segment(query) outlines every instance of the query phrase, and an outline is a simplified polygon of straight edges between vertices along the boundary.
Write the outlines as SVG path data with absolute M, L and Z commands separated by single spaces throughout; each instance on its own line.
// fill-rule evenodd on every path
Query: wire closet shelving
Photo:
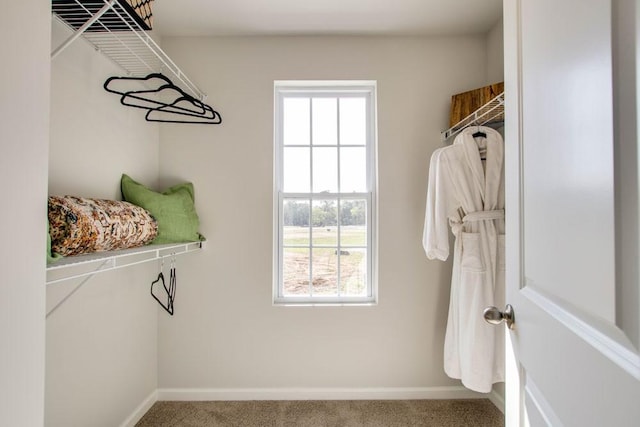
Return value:
M 76 40 L 81 37 L 125 71 L 128 76 L 143 77 L 152 73 L 162 73 L 170 76 L 180 84 L 184 90 L 197 99 L 205 100 L 206 96 L 180 69 L 146 32 L 150 27 L 151 12 L 148 6 L 145 16 L 141 17 L 135 13 L 134 6 L 148 2 L 139 0 L 52 0 L 52 13 L 55 18 L 66 26 L 71 33 L 69 37 L 56 47 L 51 54 L 51 60 L 55 58 Z M 155 245 L 117 251 L 101 252 L 65 258 L 53 264 L 47 266 L 47 277 L 46 284 L 52 284 L 71 279 L 88 278 L 99 273 L 160 259 L 167 256 L 191 252 L 202 248 L 203 242 L 191 242 L 183 244 Z
M 52 60 L 81 36 L 92 45 L 124 70 L 128 76 L 143 77 L 152 73 L 161 73 L 167 75 L 174 81 L 178 82 L 183 89 L 195 98 L 204 101 L 206 96 L 180 69 L 146 32 L 145 23 L 134 13 L 132 8 L 126 0 L 52 0 L 52 12 L 54 17 L 66 25 L 73 33 L 51 52 Z
M 188 253 L 202 249 L 204 241 L 157 245 L 151 245 L 114 251 L 97 252 L 74 256 L 66 257 L 47 266 L 46 272 L 47 276 L 46 285 L 50 285 L 73 279 L 82 279 L 74 288 L 63 297 L 51 308 L 47 310 L 46 317 L 50 316 L 55 311 L 96 274 L 136 265 Z
M 109 271 L 161 259 L 170 256 L 184 254 L 202 249 L 204 241 L 157 245 L 150 245 L 134 248 L 111 251 L 96 252 L 66 257 L 47 266 L 47 285 L 88 276 L 92 276 L 98 273 Z
M 450 128 L 441 133 L 441 137 L 443 141 L 447 141 L 464 129 L 470 126 L 477 126 L 484 125 L 499 126 L 504 123 L 504 91 L 494 98 L 460 121 Z

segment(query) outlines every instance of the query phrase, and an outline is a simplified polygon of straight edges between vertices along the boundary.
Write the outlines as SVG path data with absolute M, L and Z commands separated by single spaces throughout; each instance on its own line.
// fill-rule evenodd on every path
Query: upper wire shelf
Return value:
M 195 98 L 202 101 L 206 100 L 206 96 L 180 69 L 146 32 L 142 25 L 146 25 L 140 19 L 136 20 L 128 10 L 125 0 L 52 0 L 52 11 L 55 17 L 69 28 L 73 33 L 70 37 L 52 51 L 51 58 L 53 59 L 72 43 L 81 36 L 125 71 L 128 76 L 143 77 L 152 73 L 161 73 L 167 75 L 173 80 L 179 82 L 183 89 Z
M 502 92 L 485 104 L 453 126 L 445 131 L 441 133 L 442 140 L 445 141 L 454 136 L 464 129 L 470 126 L 475 125 L 503 124 L 504 120 L 504 92 Z

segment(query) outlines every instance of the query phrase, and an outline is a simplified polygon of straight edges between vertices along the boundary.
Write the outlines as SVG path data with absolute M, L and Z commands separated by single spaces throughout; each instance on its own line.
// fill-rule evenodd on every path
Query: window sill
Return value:
M 275 298 L 273 302 L 273 306 L 292 307 L 364 307 L 377 306 L 377 300 L 372 297 L 367 297 L 357 298 L 347 300 L 323 297 L 311 298 L 306 297 L 302 298 L 297 298 L 287 297 L 285 298 Z

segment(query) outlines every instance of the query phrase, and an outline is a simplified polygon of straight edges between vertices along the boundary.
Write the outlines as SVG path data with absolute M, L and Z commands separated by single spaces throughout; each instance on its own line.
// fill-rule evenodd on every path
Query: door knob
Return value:
M 509 329 L 514 329 L 515 317 L 513 308 L 510 304 L 506 304 L 504 312 L 502 312 L 497 308 L 493 306 L 488 307 L 484 310 L 483 315 L 485 321 L 491 324 L 497 325 L 504 321 Z

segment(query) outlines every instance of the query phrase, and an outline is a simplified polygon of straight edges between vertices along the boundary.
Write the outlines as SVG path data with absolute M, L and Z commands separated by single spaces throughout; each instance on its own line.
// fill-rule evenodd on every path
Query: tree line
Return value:
M 284 225 L 291 226 L 309 226 L 310 220 L 313 227 L 323 227 L 336 226 L 338 222 L 338 210 L 335 201 L 329 200 L 324 200 L 318 204 L 314 204 L 313 208 L 310 213 L 310 203 L 307 201 L 285 200 L 284 205 L 284 209 L 283 213 Z M 342 226 L 355 225 L 366 225 L 366 204 L 364 200 L 340 200 L 340 222 Z

